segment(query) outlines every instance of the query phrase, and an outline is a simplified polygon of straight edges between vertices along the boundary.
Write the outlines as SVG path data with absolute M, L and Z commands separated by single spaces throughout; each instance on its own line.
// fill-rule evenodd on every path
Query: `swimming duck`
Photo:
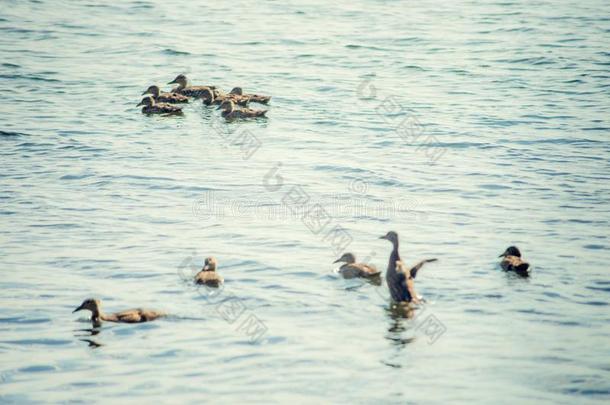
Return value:
M 380 271 L 373 266 L 362 263 L 356 263 L 355 255 L 351 253 L 344 253 L 340 258 L 333 262 L 334 263 L 343 262 L 344 264 L 340 267 L 339 272 L 344 278 L 349 279 L 359 277 L 372 277 L 380 275 Z
M 156 102 L 175 103 L 188 103 L 189 99 L 185 96 L 177 93 L 161 93 L 159 87 L 155 85 L 151 85 L 147 90 L 142 93 L 142 95 L 151 94 Z
M 386 272 L 386 280 L 393 300 L 397 302 L 411 302 L 413 297 L 409 291 L 407 284 L 407 278 L 410 277 L 414 279 L 419 269 L 427 262 L 432 262 L 437 260 L 435 259 L 428 259 L 420 262 L 413 267 L 407 272 L 400 271 L 396 268 L 398 262 L 402 263 L 399 252 L 399 241 L 397 233 L 393 231 L 390 231 L 385 235 L 379 238 L 381 239 L 385 239 L 391 242 L 393 247 Z
M 188 86 L 188 80 L 184 74 L 180 74 L 172 81 L 167 84 L 178 84 L 178 86 L 172 90 L 173 93 L 177 93 L 185 96 L 192 97 L 199 97 L 204 90 L 212 90 L 213 92 L 216 90 L 216 86 Z
M 143 106 L 142 113 L 149 114 L 182 114 L 182 108 L 171 104 L 165 103 L 156 103 L 152 95 L 150 95 L 143 98 L 142 101 L 136 106 Z
M 241 106 L 247 106 L 249 102 L 249 98 L 247 97 L 237 95 L 227 94 L 216 95 L 210 90 L 204 90 L 199 97 L 202 99 L 203 104 L 207 106 L 214 105 L 219 105 L 226 100 L 230 100 L 237 104 Z
M 96 326 L 100 326 L 102 321 L 128 323 L 138 323 L 150 321 L 166 315 L 161 312 L 136 308 L 138 309 L 132 309 L 110 314 L 104 314 L 101 310 L 101 301 L 97 299 L 91 298 L 83 301 L 81 305 L 72 312 L 74 313 L 81 310 L 88 310 L 92 312 L 91 322 Z
M 204 266 L 200 272 L 195 276 L 195 283 L 200 284 L 206 285 L 212 287 L 220 287 L 218 286 L 224 282 L 223 278 L 216 272 L 217 260 L 213 257 L 209 257 L 205 259 Z
M 234 101 L 228 100 L 224 100 L 218 108 L 223 110 L 222 115 L 226 120 L 231 120 L 241 118 L 246 118 L 265 117 L 267 110 L 256 110 L 247 108 L 241 109 L 235 109 Z
M 229 94 L 234 94 L 236 95 L 248 97 L 250 101 L 264 104 L 268 104 L 271 98 L 271 96 L 266 96 L 254 94 L 243 94 L 243 91 L 241 87 L 234 87 Z
M 510 246 L 498 257 L 504 257 L 500 263 L 501 266 L 504 271 L 513 271 L 520 275 L 525 277 L 529 276 L 529 269 L 530 265 L 526 262 L 521 259 L 521 253 L 516 246 Z

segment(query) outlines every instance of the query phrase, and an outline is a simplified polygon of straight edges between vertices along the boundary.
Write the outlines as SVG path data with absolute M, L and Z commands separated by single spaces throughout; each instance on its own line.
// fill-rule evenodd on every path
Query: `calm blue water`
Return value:
M 606 1 L 415 2 L 411 1 L 183 2 L 158 0 L 105 5 L 78 1 L 4 1 L 0 15 L 1 175 L 0 240 L 0 402 L 118 401 L 128 395 L 133 402 L 154 399 L 162 403 L 196 401 L 414 403 L 455 401 L 569 403 L 604 402 L 610 398 L 610 240 L 610 162 L 610 7 Z M 186 105 L 184 117 L 146 117 L 136 108 L 141 92 L 152 83 L 163 85 L 182 72 L 194 82 L 273 95 L 268 120 L 227 125 L 197 102 Z M 377 238 L 392 229 L 400 233 L 402 258 L 410 263 L 433 256 L 440 260 L 423 268 L 416 287 L 428 302 L 415 319 L 400 319 L 390 311 L 387 288 L 338 278 L 332 263 L 342 252 L 341 239 L 356 256 L 385 270 L 391 244 Z M 100 298 L 108 311 L 144 306 L 170 312 L 171 318 L 143 325 L 108 325 L 91 333 L 86 314 L 70 312 L 89 296 Z M 226 288 L 212 295 L 185 282 L 208 254 L 217 257 Z M 509 244 L 517 244 L 533 266 L 533 276 L 525 281 L 500 272 L 496 258 Z M 336 226 L 346 232 L 346 239 L 334 238 Z

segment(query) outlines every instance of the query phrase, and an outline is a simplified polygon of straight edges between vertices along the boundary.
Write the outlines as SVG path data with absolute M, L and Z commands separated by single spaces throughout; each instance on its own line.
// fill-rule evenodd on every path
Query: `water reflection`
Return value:
M 104 345 L 94 340 L 87 338 L 89 337 L 98 335 L 101 331 L 99 327 L 91 327 L 93 328 L 78 329 L 73 332 L 76 332 L 74 336 L 81 339 L 78 340 L 88 343 L 88 346 L 95 349 Z M 86 337 L 82 339 L 81 337 Z

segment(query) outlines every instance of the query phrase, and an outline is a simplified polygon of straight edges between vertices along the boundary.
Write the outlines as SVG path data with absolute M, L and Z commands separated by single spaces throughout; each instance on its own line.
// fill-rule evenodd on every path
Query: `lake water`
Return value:
M 610 4 L 606 1 L 356 1 L 228 2 L 128 1 L 113 6 L 81 1 L 7 1 L 0 12 L 1 175 L 0 403 L 89 401 L 228 402 L 355 403 L 501 402 L 573 403 L 604 402 L 610 398 L 610 239 L 610 98 Z M 150 83 L 164 84 L 183 72 L 194 82 L 273 95 L 267 120 L 226 124 L 198 101 L 186 105 L 183 117 L 146 117 L 135 106 Z M 391 229 L 400 233 L 402 258 L 409 263 L 434 256 L 440 260 L 424 267 L 415 284 L 427 301 L 414 319 L 401 318 L 391 311 L 387 287 L 339 278 L 332 263 L 345 249 L 384 270 L 392 246 L 379 238 Z M 170 318 L 139 325 L 107 324 L 92 332 L 85 313 L 71 312 L 87 297 L 98 297 L 108 312 L 140 306 L 169 311 Z M 226 286 L 217 292 L 194 288 L 189 279 L 208 255 L 216 256 Z M 517 244 L 534 270 L 529 280 L 502 273 L 497 257 L 508 245 Z

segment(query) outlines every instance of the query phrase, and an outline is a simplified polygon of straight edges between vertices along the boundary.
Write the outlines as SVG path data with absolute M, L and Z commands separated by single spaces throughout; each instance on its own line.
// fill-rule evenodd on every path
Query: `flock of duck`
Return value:
M 185 75 L 181 74 L 167 84 L 178 84 L 169 93 L 161 92 L 159 86 L 151 85 L 142 95 L 146 95 L 137 106 L 143 106 L 142 112 L 146 114 L 182 114 L 182 108 L 174 104 L 188 103 L 190 98 L 201 99 L 204 106 L 218 105 L 223 117 L 228 120 L 247 118 L 264 117 L 267 111 L 245 108 L 251 102 L 268 104 L 272 97 L 254 94 L 244 94 L 240 87 L 235 87 L 228 93 L 224 93 L 215 86 L 190 86 Z M 385 276 L 392 300 L 398 305 L 409 309 L 423 300 L 415 291 L 414 282 L 418 272 L 425 263 L 436 262 L 436 258 L 423 260 L 409 269 L 400 258 L 398 233 L 391 231 L 380 238 L 390 241 L 393 246 Z M 137 323 L 151 321 L 167 314 L 162 312 L 138 308 L 110 314 L 102 313 L 100 300 L 91 298 L 86 300 L 72 312 L 88 310 L 92 313 L 91 320 L 95 327 L 100 326 L 102 321 L 129 323 Z M 364 278 L 381 285 L 381 272 L 371 265 L 357 262 L 353 253 L 345 253 L 333 263 L 343 263 L 338 271 L 345 279 Z M 529 264 L 521 259 L 521 253 L 517 247 L 511 246 L 498 257 L 502 257 L 500 265 L 504 271 L 512 271 L 523 277 L 529 276 Z M 207 257 L 202 270 L 195 275 L 193 283 L 217 289 L 225 280 L 217 273 L 217 260 L 213 257 Z
M 419 271 L 425 263 L 436 262 L 436 258 L 422 260 L 410 268 L 405 265 L 399 254 L 399 240 L 397 232 L 391 231 L 379 238 L 392 242 L 392 248 L 385 276 L 392 300 L 396 305 L 409 311 L 413 310 L 416 305 L 422 302 L 423 298 L 416 293 L 414 281 Z M 163 312 L 138 308 L 109 314 L 102 313 L 100 300 L 92 298 L 86 300 L 72 312 L 87 310 L 92 312 L 91 321 L 95 327 L 100 326 L 102 321 L 127 323 L 137 323 L 151 321 L 168 314 Z M 357 263 L 355 257 L 352 253 L 345 253 L 333 263 L 343 262 L 339 272 L 344 278 L 349 279 L 358 277 L 381 282 L 381 272 L 371 265 L 363 263 Z M 500 255 L 501 259 L 500 266 L 505 271 L 513 272 L 523 277 L 529 277 L 530 265 L 521 258 L 521 253 L 517 247 L 511 245 Z M 201 270 L 194 276 L 193 283 L 217 289 L 225 280 L 217 273 L 217 260 L 213 257 L 207 257 Z
M 183 73 L 167 84 L 178 84 L 169 92 L 162 92 L 157 85 L 152 85 L 142 93 L 144 97 L 137 106 L 143 106 L 141 111 L 145 114 L 162 114 L 167 115 L 182 114 L 182 107 L 175 104 L 189 103 L 190 98 L 201 99 L 204 106 L 218 105 L 217 109 L 222 110 L 221 114 L 226 120 L 265 117 L 267 110 L 263 110 L 247 108 L 250 102 L 265 104 L 269 103 L 271 96 L 252 94 L 244 94 L 241 87 L 235 87 L 229 93 L 225 93 L 215 86 L 191 85 Z

